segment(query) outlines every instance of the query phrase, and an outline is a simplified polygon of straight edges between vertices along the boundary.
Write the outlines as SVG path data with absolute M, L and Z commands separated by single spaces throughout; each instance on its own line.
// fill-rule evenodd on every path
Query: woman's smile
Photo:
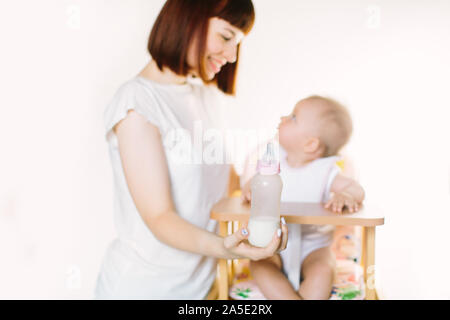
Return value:
M 218 73 L 220 71 L 223 64 L 218 64 L 220 63 L 216 60 L 212 58 L 207 59 L 209 60 L 209 64 L 211 68 L 214 72 L 214 73 Z

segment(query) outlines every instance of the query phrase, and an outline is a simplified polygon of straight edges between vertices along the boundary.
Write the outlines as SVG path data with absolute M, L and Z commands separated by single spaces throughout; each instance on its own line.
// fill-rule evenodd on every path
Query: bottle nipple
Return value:
M 279 167 L 279 163 L 275 157 L 273 142 L 269 142 L 267 145 L 266 151 L 261 160 L 258 161 L 258 171 L 260 174 L 267 175 L 278 174 L 280 170 Z
M 271 142 L 267 143 L 266 152 L 263 157 L 263 162 L 267 164 L 271 164 L 275 159 L 274 160 L 273 143 Z

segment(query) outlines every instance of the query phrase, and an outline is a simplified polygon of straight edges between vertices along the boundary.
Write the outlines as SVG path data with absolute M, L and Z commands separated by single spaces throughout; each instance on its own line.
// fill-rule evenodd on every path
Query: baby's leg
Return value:
M 282 268 L 282 262 L 279 254 L 264 260 L 250 262 L 250 268 L 252 276 L 261 291 L 266 298 L 270 300 L 297 300 L 301 298 L 291 285 L 289 281 L 281 270 Z
M 316 250 L 309 254 L 304 260 L 301 267 L 303 278 L 303 280 L 300 286 L 299 293 L 304 299 L 315 300 L 322 300 L 329 299 L 331 292 L 336 270 L 336 261 L 330 247 L 325 247 Z

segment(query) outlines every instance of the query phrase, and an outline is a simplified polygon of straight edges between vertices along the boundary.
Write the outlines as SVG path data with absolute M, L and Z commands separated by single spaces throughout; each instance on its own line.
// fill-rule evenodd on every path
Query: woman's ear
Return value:
M 304 145 L 304 151 L 307 153 L 314 153 L 318 151 L 320 147 L 320 141 L 319 139 L 315 137 L 310 137 L 312 138 L 308 138 L 308 139 Z

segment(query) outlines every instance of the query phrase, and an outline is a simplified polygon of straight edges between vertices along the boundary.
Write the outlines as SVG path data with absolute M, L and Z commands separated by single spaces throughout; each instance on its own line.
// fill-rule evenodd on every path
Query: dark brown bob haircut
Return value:
M 240 44 L 238 45 L 235 63 L 228 63 L 222 67 L 221 71 L 211 80 L 207 80 L 204 70 L 204 58 L 209 21 L 213 17 L 218 17 L 238 28 L 245 34 L 249 33 L 253 25 L 255 17 L 254 8 L 251 0 L 167 0 L 160 12 L 151 31 L 148 43 L 148 50 L 161 71 L 166 67 L 170 68 L 176 74 L 186 76 L 190 70 L 187 60 L 188 48 L 197 34 L 199 40 L 197 45 L 199 73 L 204 83 L 214 83 L 223 93 L 234 95 L 239 56 Z

